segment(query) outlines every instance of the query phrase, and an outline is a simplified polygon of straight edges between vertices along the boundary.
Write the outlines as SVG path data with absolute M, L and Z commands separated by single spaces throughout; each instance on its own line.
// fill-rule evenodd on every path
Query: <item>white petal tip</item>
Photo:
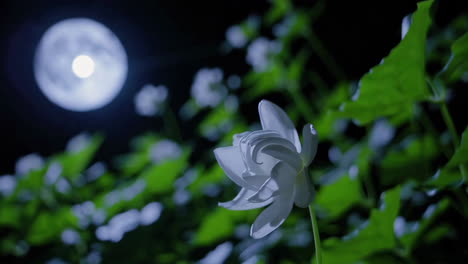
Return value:
M 256 231 L 254 232 L 251 228 L 250 235 L 251 237 L 255 239 L 260 239 L 264 237 L 270 233 L 260 231 Z
M 310 134 L 315 135 L 316 137 L 317 133 L 317 132 L 312 124 L 308 124 L 305 126 L 308 126 L 309 131 L 310 129 Z
M 218 202 L 218 206 L 228 209 L 229 209 L 229 208 L 232 203 L 230 202 Z

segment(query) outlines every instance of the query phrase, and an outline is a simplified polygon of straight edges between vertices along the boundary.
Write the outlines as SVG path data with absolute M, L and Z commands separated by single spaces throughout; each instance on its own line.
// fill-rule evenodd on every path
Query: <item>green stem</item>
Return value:
M 312 205 L 309 205 L 309 210 L 311 221 L 313 233 L 315 249 L 316 263 L 317 264 L 322 264 L 321 245 L 320 239 L 318 226 L 316 218 Z
M 452 142 L 453 142 L 455 148 L 457 148 L 459 144 L 459 138 L 455 128 L 454 123 L 448 110 L 447 106 L 445 102 L 442 102 L 440 107 L 441 111 L 444 121 L 448 128 L 452 138 Z
M 303 95 L 301 94 L 297 88 L 293 87 L 292 87 L 288 90 L 293 100 L 297 105 L 299 110 L 303 116 L 303 117 L 307 119 L 308 122 L 311 122 L 313 119 L 313 111 Z
M 440 109 L 445 123 L 451 135 L 453 144 L 454 146 L 454 150 L 456 150 L 460 144 L 460 140 L 457 133 L 453 120 L 448 110 L 447 106 L 445 102 L 440 103 Z M 466 170 L 465 166 L 460 164 L 459 169 L 465 182 L 468 181 Z
M 317 56 L 319 56 L 323 63 L 334 76 L 336 79 L 341 80 L 346 80 L 346 77 L 343 71 L 338 65 L 334 59 L 327 50 L 323 44 L 312 29 L 310 29 L 306 34 L 308 39 L 310 40 L 312 49 L 313 49 Z
M 177 118 L 175 114 L 169 106 L 166 107 L 166 108 L 163 116 L 165 124 L 164 125 L 166 129 L 166 134 L 171 135 L 177 140 L 181 142 L 182 141 L 182 137 L 181 130 L 178 123 Z

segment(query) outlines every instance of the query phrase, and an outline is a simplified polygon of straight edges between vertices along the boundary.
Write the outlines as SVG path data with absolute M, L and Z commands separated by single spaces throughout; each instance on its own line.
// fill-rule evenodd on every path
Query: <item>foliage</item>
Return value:
M 319 153 L 310 170 L 316 192 L 312 206 L 318 213 L 318 223 L 323 243 L 322 251 L 324 263 L 465 263 L 468 258 L 465 248 L 467 235 L 468 199 L 466 182 L 468 157 L 468 129 L 463 121 L 453 120 L 447 109 L 463 109 L 455 98 L 464 91 L 452 88 L 466 84 L 468 73 L 468 30 L 467 16 L 456 17 L 451 24 L 440 26 L 434 16 L 436 2 L 432 0 L 419 2 L 413 14 L 409 31 L 381 62 L 357 80 L 344 77 L 347 71 L 340 68 L 313 30 L 315 21 L 319 21 L 325 0 L 309 6 L 286 0 L 274 0 L 264 14 L 249 17 L 239 24 L 247 47 L 232 47 L 232 56 L 249 53 L 254 43 L 263 35 L 276 36 L 263 39 L 255 45 L 265 45 L 245 74 L 241 71 L 228 73 L 241 76 L 241 88 L 233 89 L 227 77 L 209 88 L 220 89 L 221 102 L 216 105 L 199 105 L 193 97 L 182 107 L 180 119 L 165 112 L 166 132 L 145 134 L 135 138 L 128 153 L 115 158 L 114 166 L 103 166 L 95 157 L 106 135 L 93 136 L 78 150 L 70 150 L 48 157 L 42 167 L 14 177 L 15 183 L 9 192 L 0 185 L 0 263 L 209 263 L 210 253 L 220 263 L 309 263 L 315 260 L 312 235 L 306 210 L 295 209 L 280 229 L 261 240 L 249 238 L 249 226 L 258 214 L 258 210 L 234 212 L 216 206 L 218 202 L 230 200 L 238 191 L 215 162 L 212 148 L 230 145 L 233 134 L 256 129 L 250 117 L 258 114 L 244 109 L 254 109 L 260 99 L 266 97 L 284 106 L 298 127 L 307 121 L 315 125 L 320 137 Z M 195 127 L 193 138 L 187 139 L 186 125 Z M 323 63 L 326 73 L 319 69 L 316 63 Z M 444 34 L 453 29 L 461 34 Z M 1 176 L 4 184 L 9 176 Z M 461 129 L 465 129 L 459 141 Z

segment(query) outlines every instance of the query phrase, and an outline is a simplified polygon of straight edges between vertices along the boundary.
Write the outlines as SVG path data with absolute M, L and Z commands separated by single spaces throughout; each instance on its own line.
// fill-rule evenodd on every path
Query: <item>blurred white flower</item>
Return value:
M 107 241 L 117 242 L 122 239 L 124 234 L 133 230 L 138 227 L 140 220 L 140 214 L 138 210 L 134 209 L 115 215 L 109 222 L 108 225 L 103 226 L 99 227 L 96 231 L 96 235 L 100 240 Z
M 69 140 L 66 147 L 67 152 L 76 153 L 80 152 L 88 146 L 91 142 L 91 136 L 87 133 L 80 133 Z
M 67 193 L 71 188 L 71 187 L 67 180 L 60 178 L 56 183 L 55 185 L 58 192 L 63 193 Z
M 194 81 L 191 88 L 191 94 L 199 106 L 204 107 L 208 106 L 213 107 L 219 104 L 226 95 L 227 91 L 226 87 L 222 84 L 223 74 L 222 70 L 218 68 L 208 69 L 210 68 L 203 68 L 198 71 L 195 76 Z
M 150 225 L 159 219 L 160 216 L 163 209 L 163 205 L 157 202 L 153 202 L 148 204 L 141 210 L 140 215 L 140 224 L 143 225 Z
M 276 105 L 263 99 L 258 106 L 263 130 L 242 133 L 234 136 L 233 146 L 218 148 L 214 150 L 217 161 L 230 179 L 242 188 L 240 192 L 232 201 L 218 204 L 221 206 L 233 210 L 245 210 L 263 207 L 269 205 L 257 218 L 251 228 L 251 237 L 260 238 L 266 236 L 280 226 L 288 216 L 294 203 L 300 207 L 306 207 L 310 204 L 313 194 L 313 188 L 308 175 L 308 167 L 314 158 L 317 150 L 318 138 L 316 131 L 311 124 L 305 125 L 303 129 L 304 143 L 301 147 L 298 134 L 292 122 L 284 111 Z
M 96 162 L 86 170 L 87 180 L 89 181 L 93 181 L 97 179 L 106 173 L 107 169 L 106 164 L 102 162 Z
M 285 36 L 291 29 L 294 24 L 293 23 L 295 22 L 293 16 L 289 15 L 290 16 L 287 16 L 279 23 L 273 26 L 272 30 L 274 35 L 279 38 Z
M 153 163 L 158 163 L 165 160 L 178 158 L 182 153 L 182 148 L 175 142 L 171 140 L 167 139 L 164 139 L 159 141 L 152 146 L 150 150 L 150 158 Z
M 30 172 L 31 171 L 41 169 L 44 165 L 44 159 L 39 155 L 35 153 L 33 153 L 22 157 L 18 160 L 16 164 L 15 171 L 17 176 L 22 176 Z
M 4 196 L 8 196 L 12 194 L 16 187 L 17 182 L 15 177 L 10 175 L 4 175 L 0 176 L 0 194 Z
M 51 185 L 56 183 L 59 178 L 61 174 L 63 169 L 59 162 L 52 162 L 49 166 L 45 175 L 45 182 L 47 185 Z
M 81 238 L 79 233 L 76 231 L 72 229 L 66 229 L 62 232 L 61 236 L 63 243 L 69 245 L 79 244 Z
M 249 45 L 246 59 L 248 63 L 252 66 L 254 70 L 260 72 L 266 70 L 270 62 L 270 58 L 272 54 L 278 53 L 281 49 L 281 45 L 277 42 L 269 40 L 263 37 L 260 37 L 255 40 Z
M 402 21 L 401 32 L 401 39 L 403 39 L 406 35 L 409 30 L 411 23 L 411 15 L 408 15 L 404 17 Z
M 161 85 L 159 86 L 155 86 L 151 84 L 147 84 L 135 95 L 134 101 L 137 113 L 143 116 L 153 116 L 162 112 L 163 105 L 167 98 L 168 94 L 168 90 L 165 86 Z
M 384 119 L 376 121 L 372 129 L 369 139 L 369 145 L 374 149 L 378 149 L 383 147 L 389 143 L 393 138 L 395 134 L 395 129 L 389 122 Z
M 224 105 L 226 109 L 232 112 L 234 112 L 238 110 L 239 104 L 239 99 L 234 95 L 230 95 L 228 96 L 227 96 L 224 102 Z
M 61 259 L 57 258 L 52 258 L 54 259 L 51 259 L 44 263 L 49 264 L 67 264 L 69 263 Z
M 226 32 L 226 38 L 230 45 L 235 48 L 242 48 L 246 44 L 248 40 L 241 26 L 237 25 L 233 26 L 231 26 Z
M 214 250 L 209 252 L 204 258 L 199 261 L 199 264 L 220 264 L 224 263 L 231 253 L 233 249 L 233 244 L 230 242 L 225 242 L 225 243 L 218 245 Z
M 241 85 L 242 82 L 241 78 L 237 75 L 230 75 L 227 80 L 227 84 L 230 89 L 235 90 L 239 89 Z

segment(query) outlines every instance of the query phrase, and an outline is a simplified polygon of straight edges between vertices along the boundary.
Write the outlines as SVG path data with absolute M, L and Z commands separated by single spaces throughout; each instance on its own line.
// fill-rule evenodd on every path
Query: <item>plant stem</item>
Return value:
M 440 109 L 445 123 L 451 135 L 453 144 L 454 146 L 454 150 L 455 150 L 459 147 L 460 142 L 454 123 L 452 118 L 448 110 L 447 106 L 445 102 L 440 103 Z M 466 169 L 464 165 L 459 165 L 459 169 L 465 182 L 468 180 L 467 177 Z
M 313 111 L 310 107 L 308 102 L 306 101 L 304 96 L 301 94 L 299 90 L 293 87 L 289 89 L 288 90 L 294 102 L 296 103 L 299 110 L 303 116 L 308 122 L 312 122 L 313 118 Z
M 327 50 L 323 44 L 312 29 L 310 29 L 306 34 L 311 43 L 311 46 L 314 51 L 320 58 L 325 65 L 328 69 L 334 76 L 337 80 L 346 80 L 346 77 L 343 71 L 338 65 L 334 59 Z
M 313 233 L 315 249 L 316 263 L 317 264 L 322 264 L 321 245 L 320 239 L 318 226 L 316 218 L 312 205 L 309 205 L 309 210 L 311 221 Z

